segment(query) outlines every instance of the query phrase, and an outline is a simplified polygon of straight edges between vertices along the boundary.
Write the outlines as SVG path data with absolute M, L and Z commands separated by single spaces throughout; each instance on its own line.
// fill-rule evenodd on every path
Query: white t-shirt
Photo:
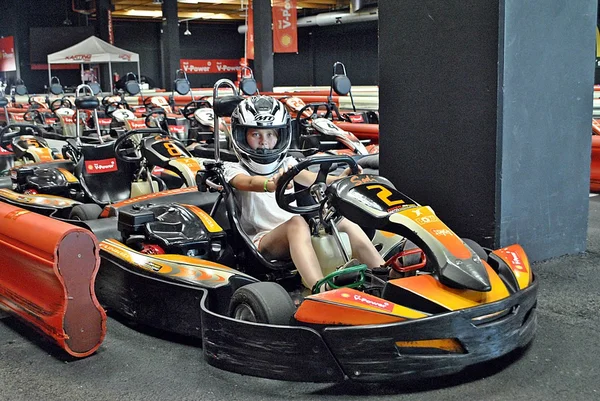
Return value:
M 269 192 L 263 192 L 243 191 L 234 189 L 236 202 L 240 211 L 240 221 L 244 230 L 255 241 L 278 226 L 292 218 L 295 215 L 280 208 L 275 199 L 275 193 Z M 224 162 L 224 178 L 229 183 L 236 175 L 243 174 L 250 176 L 254 175 L 239 163 L 231 162 Z M 288 155 L 283 161 L 282 167 L 293 166 L 297 164 L 296 159 Z M 270 178 L 274 173 L 265 177 L 265 179 Z M 286 190 L 286 193 L 294 190 Z

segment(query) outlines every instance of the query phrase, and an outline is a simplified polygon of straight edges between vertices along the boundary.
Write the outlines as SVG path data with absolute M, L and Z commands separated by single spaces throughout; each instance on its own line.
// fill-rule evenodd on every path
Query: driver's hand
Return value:
M 272 176 L 270 180 L 272 180 L 275 185 L 276 188 L 278 183 L 278 182 L 282 175 L 286 173 L 289 169 L 291 167 L 287 166 L 285 168 L 281 168 Z M 290 181 L 287 186 L 287 190 L 293 188 L 293 183 L 294 182 Z
M 341 173 L 339 177 L 344 177 L 348 176 L 352 174 L 351 169 L 352 168 L 348 167 Z M 362 174 L 363 172 L 362 166 L 358 165 L 358 173 L 356 174 Z

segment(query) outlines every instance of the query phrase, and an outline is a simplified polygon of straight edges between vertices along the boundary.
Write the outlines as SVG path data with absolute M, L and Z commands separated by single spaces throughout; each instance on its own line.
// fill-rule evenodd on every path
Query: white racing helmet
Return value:
M 280 101 L 268 96 L 253 96 L 240 102 L 232 114 L 231 119 L 231 125 L 232 147 L 241 163 L 253 173 L 261 175 L 269 175 L 278 169 L 286 155 L 291 143 L 291 118 L 285 107 Z M 272 129 L 276 131 L 278 139 L 274 149 L 252 149 L 247 142 L 247 129 Z

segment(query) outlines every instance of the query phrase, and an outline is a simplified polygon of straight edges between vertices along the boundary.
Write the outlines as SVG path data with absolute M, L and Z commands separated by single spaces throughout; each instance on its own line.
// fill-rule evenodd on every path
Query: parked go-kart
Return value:
M 285 288 L 273 282 L 259 282 L 252 276 L 271 277 L 294 277 L 293 265 L 285 261 L 277 262 L 265 260 L 248 239 L 238 223 L 239 211 L 235 209 L 234 194 L 224 179 L 216 140 L 215 162 L 199 175 L 199 189 L 222 193 L 210 216 L 193 207 L 180 204 L 139 204 L 121 209 L 118 215 L 119 236 L 101 243 L 102 264 L 97 281 L 97 294 L 103 304 L 141 323 L 202 338 L 204 358 L 214 366 L 243 374 L 286 380 L 328 382 L 346 380 L 379 381 L 443 375 L 460 370 L 466 366 L 498 357 L 529 343 L 535 332 L 537 283 L 522 247 L 515 245 L 492 251 L 462 240 L 443 224 L 429 207 L 419 205 L 398 191 L 385 178 L 363 174 L 346 177 L 325 188 L 325 177 L 334 163 L 347 163 L 357 172 L 354 160 L 345 156 L 304 160 L 280 179 L 276 194 L 279 205 L 292 212 L 308 213 L 319 211 L 319 222 L 335 232 L 334 223 L 340 215 L 364 226 L 404 235 L 421 249 L 397 253 L 380 269 L 371 270 L 358 266 L 331 273 L 325 279 L 335 288 L 342 278 L 356 278 L 340 288 L 307 296 L 297 308 Z M 285 195 L 285 187 L 301 169 L 318 167 L 317 181 L 311 188 L 316 204 L 301 206 L 291 204 L 300 194 Z M 244 274 L 217 263 L 225 259 L 223 249 L 233 247 L 236 266 L 245 267 Z M 221 104 L 215 94 L 215 116 L 222 116 Z M 405 262 L 418 254 L 418 263 L 411 266 Z M 281 284 L 293 286 L 300 280 L 282 280 Z M 225 206 L 226 218 L 219 218 L 220 208 Z

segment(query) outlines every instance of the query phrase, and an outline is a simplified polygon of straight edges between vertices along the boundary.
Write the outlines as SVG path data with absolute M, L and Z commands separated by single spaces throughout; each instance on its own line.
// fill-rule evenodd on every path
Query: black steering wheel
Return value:
M 34 123 L 37 122 L 41 124 L 45 124 L 45 116 L 39 110 L 39 109 L 34 108 L 30 108 L 24 113 L 23 118 L 26 121 Z
M 332 167 L 338 167 L 341 165 L 347 165 L 351 170 L 351 174 L 358 174 L 360 170 L 356 161 L 349 156 L 328 156 L 316 157 L 304 160 L 292 167 L 279 178 L 275 192 L 276 201 L 280 208 L 294 214 L 307 214 L 315 212 L 321 207 L 321 203 L 305 206 L 297 206 L 292 205 L 303 192 L 310 191 L 310 188 L 316 185 L 326 185 L 326 179 Z M 288 185 L 301 171 L 313 165 L 319 165 L 319 170 L 315 180 L 308 188 L 286 194 L 285 192 Z
M 187 103 L 181 110 L 181 114 L 187 119 L 194 122 L 194 114 L 197 109 L 204 108 L 212 108 L 212 106 L 208 100 L 204 99 L 196 100 Z
M 169 135 L 167 132 L 161 129 L 153 128 L 149 128 L 145 129 L 138 129 L 129 131 L 116 139 L 114 146 L 115 153 L 117 158 L 125 162 L 138 162 L 142 160 L 143 156 L 140 150 L 143 138 L 155 136 L 163 136 L 168 137 Z M 139 143 L 137 143 L 132 140 L 134 135 L 140 135 Z M 130 155 L 134 153 L 134 157 Z
M 12 139 L 18 136 L 25 135 L 32 135 L 36 136 L 43 137 L 43 130 L 38 126 L 31 124 L 27 124 L 19 123 L 17 124 L 10 124 L 4 127 L 0 131 L 0 147 L 12 153 L 12 150 L 7 146 L 12 144 Z M 19 129 L 14 131 L 11 129 Z
M 50 103 L 50 109 L 53 113 L 60 108 L 67 108 L 71 109 L 73 108 L 73 104 L 72 103 L 69 99 L 65 98 L 57 98 Z
M 332 118 L 333 114 L 331 104 L 323 102 L 324 103 L 311 103 L 306 105 L 299 110 L 296 117 L 296 121 L 299 127 L 305 128 L 310 126 L 310 120 L 319 117 L 318 112 L 319 108 L 323 107 L 326 111 L 324 118 Z M 310 108 L 312 108 L 312 114 L 308 117 L 302 117 L 303 113 Z
M 166 126 L 168 130 L 168 124 L 166 124 L 166 113 L 164 109 L 160 108 L 154 108 L 147 113 L 145 117 L 145 125 L 149 128 L 160 128 Z M 152 127 L 151 123 L 155 123 L 157 127 Z

